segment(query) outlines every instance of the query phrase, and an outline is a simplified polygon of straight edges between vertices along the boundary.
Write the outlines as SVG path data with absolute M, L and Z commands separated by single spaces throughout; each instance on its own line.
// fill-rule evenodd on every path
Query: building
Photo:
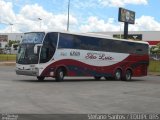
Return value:
M 0 49 L 4 49 L 6 45 L 7 45 L 10 40 L 13 41 L 11 40 L 16 41 L 21 41 L 22 39 L 23 33 L 0 33 Z
M 140 40 L 148 42 L 150 45 L 150 46 L 154 46 L 158 44 L 159 42 L 160 44 L 160 31 L 129 31 L 128 35 L 128 39 Z M 121 31 L 122 32 L 118 31 L 120 32 L 114 32 L 116 31 L 112 32 L 108 31 L 109 32 L 97 32 L 95 33 L 109 35 L 113 37 L 123 38 L 123 32 Z
M 20 41 L 21 42 L 22 41 L 23 33 L 0 33 L 0 53 L 15 54 L 17 53 L 17 48 L 13 47 L 13 45 L 10 47 L 6 47 L 6 46 L 9 42 L 10 41 Z

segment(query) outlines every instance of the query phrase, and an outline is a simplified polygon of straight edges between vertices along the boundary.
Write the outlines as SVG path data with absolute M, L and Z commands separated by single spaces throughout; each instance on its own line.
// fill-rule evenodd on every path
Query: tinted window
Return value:
M 60 34 L 59 40 L 60 38 L 59 42 L 59 46 L 57 47 L 62 48 L 73 48 L 74 46 L 74 42 L 73 44 L 74 38 L 74 36 L 73 35 L 65 34 Z
M 130 53 L 131 51 L 131 47 L 129 46 L 133 45 L 129 43 L 131 42 L 120 41 L 116 40 L 110 40 L 109 46 L 107 47 L 110 47 L 110 51 L 109 49 L 110 53 L 112 50 L 112 52 L 125 53 Z
M 76 49 L 91 50 L 98 50 L 99 46 L 97 46 L 98 43 L 97 38 L 92 37 L 80 36 L 77 35 L 63 34 L 61 32 L 60 37 L 59 44 L 58 48 L 67 48 Z
M 127 53 L 136 54 L 134 53 L 141 54 L 148 54 L 148 45 L 146 44 L 136 43 L 124 41 L 108 39 L 91 37 L 85 36 L 76 35 L 64 34 L 61 33 L 60 35 L 59 48 L 64 48 L 79 49 L 86 50 L 103 51 L 112 52 L 123 53 Z
M 41 50 L 40 61 L 42 63 L 48 62 L 53 56 L 56 48 L 57 40 L 58 33 L 47 33 L 47 34 L 44 40 L 43 45 Z
M 146 44 L 138 44 L 137 42 L 135 49 L 134 50 L 136 54 L 148 54 L 149 48 L 150 47 Z
M 90 37 L 81 36 L 77 36 L 77 39 L 78 37 L 81 41 L 80 48 L 84 49 L 85 51 L 85 49 L 99 51 L 99 42 L 98 38 Z

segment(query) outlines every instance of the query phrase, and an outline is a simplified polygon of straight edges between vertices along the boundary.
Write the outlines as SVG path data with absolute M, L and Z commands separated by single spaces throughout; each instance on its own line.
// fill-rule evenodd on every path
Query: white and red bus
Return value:
M 131 77 L 147 76 L 147 70 L 149 62 L 149 44 L 145 42 L 134 41 L 121 39 L 115 39 L 108 36 L 101 35 L 95 34 L 83 34 L 64 32 L 29 32 L 25 33 L 17 54 L 16 67 L 16 73 L 19 75 L 23 75 L 36 76 L 38 80 L 44 80 L 45 77 L 53 77 L 57 81 L 62 81 L 65 76 L 92 76 L 96 79 L 100 79 L 101 77 L 105 77 L 106 79 L 111 77 L 117 80 L 131 80 Z

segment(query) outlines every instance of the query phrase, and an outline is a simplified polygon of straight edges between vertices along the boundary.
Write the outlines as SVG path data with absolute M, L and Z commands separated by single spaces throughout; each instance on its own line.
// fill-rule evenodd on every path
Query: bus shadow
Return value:
M 22 79 L 24 80 L 14 80 L 12 81 L 20 82 L 24 82 L 28 83 L 26 82 L 31 83 L 35 83 L 48 82 L 56 82 L 53 80 L 47 80 L 41 81 L 30 79 L 24 79 L 26 80 Z
M 144 81 L 146 80 L 134 79 L 133 79 L 129 81 L 118 80 L 110 79 L 105 80 L 105 79 L 98 80 L 92 79 L 82 79 L 78 78 L 80 79 L 65 79 L 62 81 L 58 82 L 54 79 L 49 79 L 41 81 L 39 81 L 35 79 L 36 80 L 31 79 L 19 80 L 12 80 L 14 81 L 21 82 L 36 83 L 46 83 L 53 82 L 57 83 L 66 82 L 103 82 L 105 81 L 108 82 L 106 81 L 111 82 L 119 82 L 117 81 L 124 82 L 139 82 Z

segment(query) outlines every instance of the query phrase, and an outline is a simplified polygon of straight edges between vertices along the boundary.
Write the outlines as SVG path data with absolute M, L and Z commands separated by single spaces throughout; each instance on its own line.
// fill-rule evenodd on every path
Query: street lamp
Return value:
M 69 12 L 70 8 L 70 0 L 68 0 L 68 14 L 67 27 L 67 31 L 69 31 L 69 14 L 70 10 Z
M 41 23 L 42 19 L 40 18 L 37 19 L 40 21 L 40 27 L 39 25 L 41 31 Z
M 12 27 L 14 24 L 13 23 L 9 23 L 11 30 L 11 34 L 12 32 Z

